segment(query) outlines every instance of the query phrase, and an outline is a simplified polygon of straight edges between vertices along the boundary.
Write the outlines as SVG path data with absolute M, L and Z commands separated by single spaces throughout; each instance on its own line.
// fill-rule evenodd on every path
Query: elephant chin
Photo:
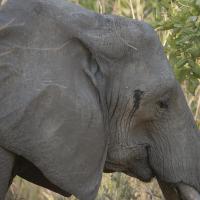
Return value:
M 200 200 L 200 194 L 197 190 L 192 187 L 188 185 L 183 183 L 171 184 L 163 182 L 158 180 L 160 186 L 164 195 L 166 200 Z

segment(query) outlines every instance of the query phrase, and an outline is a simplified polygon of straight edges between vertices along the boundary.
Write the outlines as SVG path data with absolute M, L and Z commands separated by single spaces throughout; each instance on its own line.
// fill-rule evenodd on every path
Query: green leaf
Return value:
M 184 80 L 188 79 L 187 78 L 189 73 L 190 73 L 190 69 L 186 68 L 174 68 L 174 72 L 177 79 L 181 84 Z
M 190 78 L 188 81 L 187 88 L 189 92 L 193 95 L 195 95 L 195 91 L 199 84 L 199 83 L 198 79 Z
M 199 47 L 197 46 L 193 46 L 186 51 L 189 52 L 191 55 L 192 53 L 192 56 L 196 58 L 200 57 L 200 45 Z
M 179 60 L 176 64 L 176 66 L 177 68 L 182 67 L 187 63 L 187 59 L 181 59 L 183 58 L 179 59 Z
M 200 65 L 196 64 L 198 63 L 193 63 L 195 64 L 192 66 L 192 72 L 197 76 L 195 77 L 200 78 Z

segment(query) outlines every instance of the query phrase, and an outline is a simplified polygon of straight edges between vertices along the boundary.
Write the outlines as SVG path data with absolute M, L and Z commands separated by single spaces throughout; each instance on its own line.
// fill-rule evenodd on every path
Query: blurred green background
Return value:
M 177 79 L 180 81 L 189 105 L 193 113 L 198 126 L 200 125 L 200 118 L 199 114 L 200 106 L 200 88 L 199 84 L 200 72 L 200 0 L 70 0 L 74 3 L 103 14 L 112 14 L 124 16 L 135 19 L 146 21 L 154 27 L 158 34 L 164 46 L 165 51 L 174 70 Z M 102 184 L 98 195 L 97 200 L 157 200 L 164 199 L 155 180 L 150 183 L 143 183 L 136 179 L 132 178 L 120 173 L 116 173 L 112 174 L 105 174 L 103 177 Z M 32 184 L 18 177 L 16 177 L 7 195 L 7 200 L 66 200 L 64 199 L 74 200 L 74 197 L 69 198 L 65 198 L 59 195 L 45 189 Z

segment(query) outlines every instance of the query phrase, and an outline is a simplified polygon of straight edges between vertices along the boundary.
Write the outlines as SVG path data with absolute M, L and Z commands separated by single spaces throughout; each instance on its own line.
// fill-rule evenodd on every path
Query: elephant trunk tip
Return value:
M 200 200 L 200 194 L 197 190 L 190 186 L 183 183 L 179 183 L 178 185 L 177 183 L 177 189 L 179 194 L 181 198 L 181 199 L 186 200 Z

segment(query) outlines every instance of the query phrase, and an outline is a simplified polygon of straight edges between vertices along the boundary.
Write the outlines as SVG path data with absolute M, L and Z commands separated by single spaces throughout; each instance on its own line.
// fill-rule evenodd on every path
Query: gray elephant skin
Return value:
M 174 76 L 159 40 L 154 30 L 144 22 L 111 15 L 101 15 L 87 10 L 63 0 L 2 0 L 0 10 L 0 176 L 0 200 L 4 199 L 6 192 L 14 176 L 18 175 L 32 182 L 45 187 L 66 196 L 72 194 L 82 200 L 94 200 L 100 184 L 103 171 L 108 172 L 120 171 L 144 181 L 150 181 L 153 177 L 157 178 L 167 199 L 199 199 L 200 183 L 200 136 L 182 91 Z

